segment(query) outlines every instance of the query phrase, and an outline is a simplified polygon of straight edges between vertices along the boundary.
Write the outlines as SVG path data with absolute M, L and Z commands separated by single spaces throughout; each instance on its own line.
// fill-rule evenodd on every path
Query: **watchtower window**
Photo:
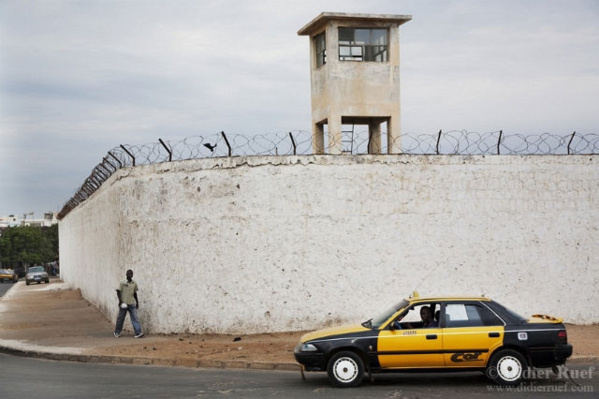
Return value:
M 342 61 L 364 61 L 387 62 L 389 58 L 388 53 L 388 29 L 341 28 L 340 28 L 339 29 L 339 59 Z
M 326 41 L 325 32 L 315 36 L 314 39 L 316 55 L 316 66 L 319 67 L 326 64 Z

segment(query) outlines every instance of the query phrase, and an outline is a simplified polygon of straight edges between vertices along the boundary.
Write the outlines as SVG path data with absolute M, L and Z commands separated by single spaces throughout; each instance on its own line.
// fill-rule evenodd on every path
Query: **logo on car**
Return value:
M 454 353 L 451 357 L 451 361 L 454 362 L 475 361 L 480 361 L 479 356 L 480 356 L 482 352 L 456 352 L 458 353 Z

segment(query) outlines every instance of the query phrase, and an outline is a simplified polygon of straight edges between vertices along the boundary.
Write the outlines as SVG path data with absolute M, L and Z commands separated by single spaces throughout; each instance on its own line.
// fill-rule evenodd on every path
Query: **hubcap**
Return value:
M 522 366 L 519 360 L 514 357 L 507 356 L 500 359 L 497 365 L 497 371 L 499 375 L 503 380 L 508 381 L 514 381 L 521 377 L 522 371 Z
M 357 375 L 358 370 L 358 366 L 354 360 L 350 358 L 345 357 L 337 360 L 333 367 L 335 375 L 340 381 L 345 382 L 349 382 L 355 379 Z

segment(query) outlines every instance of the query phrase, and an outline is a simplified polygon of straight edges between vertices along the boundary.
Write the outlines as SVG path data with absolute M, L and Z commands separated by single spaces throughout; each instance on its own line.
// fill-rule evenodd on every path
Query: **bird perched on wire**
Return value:
M 214 152 L 214 150 L 217 146 L 217 144 L 211 145 L 213 144 L 208 143 L 204 143 L 206 144 L 202 144 L 212 152 Z

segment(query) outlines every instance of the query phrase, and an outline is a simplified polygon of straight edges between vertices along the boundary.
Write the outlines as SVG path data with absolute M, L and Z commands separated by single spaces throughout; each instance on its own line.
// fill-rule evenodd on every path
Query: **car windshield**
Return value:
M 33 267 L 29 268 L 29 272 L 31 273 L 38 272 L 43 272 L 46 270 L 41 266 L 35 266 L 37 267 Z
M 384 312 L 378 315 L 378 316 L 363 323 L 362 324 L 363 326 L 368 328 L 377 329 L 395 313 L 399 310 L 405 307 L 409 304 L 407 300 L 403 300 L 391 307 Z

